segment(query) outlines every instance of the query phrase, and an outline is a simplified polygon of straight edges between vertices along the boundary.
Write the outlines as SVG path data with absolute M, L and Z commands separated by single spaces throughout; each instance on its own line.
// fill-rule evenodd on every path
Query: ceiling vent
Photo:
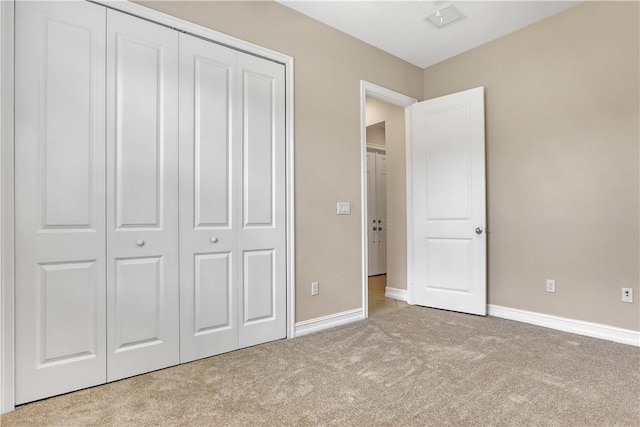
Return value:
M 450 5 L 438 10 L 424 19 L 432 25 L 438 29 L 441 29 L 452 24 L 466 19 L 466 16 L 461 13 L 454 5 Z

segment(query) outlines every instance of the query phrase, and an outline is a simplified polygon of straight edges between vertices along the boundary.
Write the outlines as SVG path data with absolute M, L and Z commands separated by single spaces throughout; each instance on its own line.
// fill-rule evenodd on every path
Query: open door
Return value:
M 481 87 L 414 104 L 410 107 L 411 123 L 410 183 L 411 187 L 411 216 L 408 239 L 411 245 L 409 261 L 412 278 L 410 302 L 414 304 L 486 316 L 486 229 L 484 95 L 485 90 Z

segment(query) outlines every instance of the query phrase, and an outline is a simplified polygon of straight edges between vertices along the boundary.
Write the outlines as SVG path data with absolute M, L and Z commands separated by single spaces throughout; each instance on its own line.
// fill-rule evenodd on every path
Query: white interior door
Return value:
M 387 184 L 386 153 L 376 153 L 376 210 L 377 222 L 378 270 L 378 274 L 386 274 L 387 270 L 387 196 L 386 198 Z
M 16 404 L 22 403 L 102 383 L 106 380 L 105 295 L 105 182 L 104 178 L 105 146 L 105 8 L 85 2 L 16 2 L 15 159 L 16 303 Z
M 107 204 L 107 282 L 108 367 L 107 378 L 111 381 L 179 363 L 178 198 L 178 33 L 168 28 L 110 10 L 107 19 Z
M 482 87 L 414 104 L 411 108 L 411 192 L 413 229 L 409 231 L 413 254 L 410 261 L 413 274 L 413 281 L 411 289 L 411 302 L 415 304 L 481 315 L 486 315 L 486 227 L 484 109 L 484 91 Z
M 387 176 L 386 169 L 386 154 L 375 149 L 366 152 L 367 168 L 367 227 L 368 249 L 368 276 L 386 274 L 386 263 L 387 259 L 386 248 L 386 231 L 387 227 L 386 212 L 386 180 Z
M 286 253 L 285 170 L 285 128 L 284 124 L 285 102 L 285 71 L 283 65 L 238 52 L 238 98 L 241 110 L 237 129 L 241 130 L 241 153 L 236 162 L 239 181 L 237 198 L 239 202 L 234 219 L 238 225 L 237 243 L 238 247 L 238 267 L 237 271 L 239 294 L 239 346 L 245 347 L 286 337 Z
M 184 34 L 180 34 L 180 92 L 180 237 L 181 343 L 181 363 L 238 348 L 237 293 L 237 222 L 233 215 L 239 195 L 235 193 L 241 179 L 239 165 L 234 161 L 241 158 L 241 141 L 236 135 L 238 110 L 237 89 L 237 52 L 233 50 Z M 237 137 L 238 143 L 234 144 L 233 137 Z
M 376 153 L 372 151 L 367 151 L 366 157 L 367 196 L 367 226 L 368 254 L 368 276 L 379 275 L 379 260 L 377 224 L 377 211 L 376 170 Z

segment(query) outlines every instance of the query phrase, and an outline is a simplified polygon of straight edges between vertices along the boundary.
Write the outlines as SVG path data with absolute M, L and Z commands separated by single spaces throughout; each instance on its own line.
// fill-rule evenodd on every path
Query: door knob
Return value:
M 377 231 L 378 228 L 377 227 L 373 227 L 373 231 Z
M 381 222 L 381 220 L 376 221 L 378 222 L 379 225 Z
M 145 241 L 141 239 L 140 239 L 136 241 L 136 245 L 141 247 L 145 245 Z
M 218 238 L 214 236 L 212 238 L 211 236 L 211 241 L 212 243 L 216 243 L 218 242 Z
M 382 227 L 378 227 L 378 230 L 381 231 L 384 229 Z
M 478 226 L 475 230 L 476 234 L 477 234 L 479 235 L 483 233 L 483 229 L 479 227 Z

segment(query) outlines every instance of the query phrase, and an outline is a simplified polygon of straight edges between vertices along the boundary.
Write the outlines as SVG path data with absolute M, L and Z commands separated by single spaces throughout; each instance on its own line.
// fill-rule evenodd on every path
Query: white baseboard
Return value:
M 295 325 L 294 337 L 298 337 L 330 328 L 364 319 L 363 308 L 351 310 L 321 317 L 298 322 Z
M 397 300 L 405 301 L 406 303 L 407 299 L 407 291 L 408 290 L 404 289 L 395 288 L 387 286 L 386 288 L 385 286 L 385 297 Z
M 559 317 L 551 315 L 494 305 L 488 305 L 488 315 L 535 325 L 586 336 L 608 340 L 624 344 L 640 347 L 640 332 L 606 325 Z

